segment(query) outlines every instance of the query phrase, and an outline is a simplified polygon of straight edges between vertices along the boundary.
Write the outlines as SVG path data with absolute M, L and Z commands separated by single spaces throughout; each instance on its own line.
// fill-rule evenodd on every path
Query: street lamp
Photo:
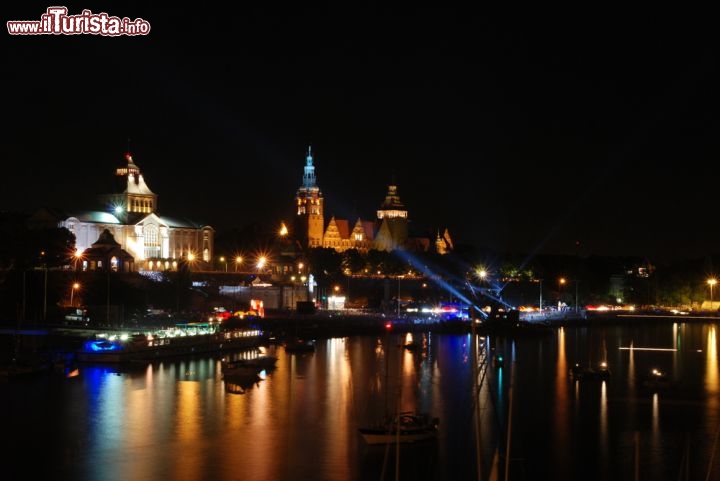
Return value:
M 74 254 L 75 262 L 75 269 L 74 269 L 77 273 L 78 269 L 78 262 L 81 261 L 83 256 L 81 252 L 80 253 L 79 251 Z
M 401 279 L 405 276 L 398 275 L 397 277 L 398 281 L 397 300 L 397 317 L 400 317 L 400 283 Z
M 558 310 L 560 310 L 562 305 L 562 289 L 566 282 L 566 278 L 562 277 L 557 281 L 559 282 L 558 297 Z
M 235 259 L 235 272 L 238 272 L 239 267 L 242 263 L 243 262 L 243 258 L 242 257 L 238 255 Z
M 539 310 L 542 314 L 543 304 L 543 279 L 539 279 Z
M 220 262 L 224 264 L 224 269 L 226 273 L 227 271 L 227 261 L 225 257 L 223 256 L 222 256 L 219 258 Z
M 346 268 L 344 272 L 345 274 L 347 283 L 346 296 L 348 302 L 349 304 L 350 296 L 350 282 L 351 272 L 349 268 Z
M 579 312 L 579 308 L 578 301 L 579 303 L 578 294 L 578 289 L 579 283 L 578 279 L 575 279 L 575 311 L 576 313 Z
M 74 305 L 74 291 L 80 287 L 79 283 L 76 282 L 72 284 L 71 289 L 70 302 L 70 306 L 73 307 Z
M 710 288 L 710 309 L 713 310 L 713 288 L 717 283 L 717 279 L 713 278 L 709 278 L 707 282 Z
M 302 299 L 298 300 L 301 301 L 305 302 L 309 300 L 308 298 L 309 286 L 306 286 L 306 282 L 308 281 L 308 277 L 304 275 L 300 276 L 301 285 L 301 289 L 300 291 Z
M 291 281 L 291 310 L 296 308 L 295 307 L 295 299 L 294 301 L 296 285 L 295 283 L 296 281 L 296 276 L 293 275 L 290 277 Z

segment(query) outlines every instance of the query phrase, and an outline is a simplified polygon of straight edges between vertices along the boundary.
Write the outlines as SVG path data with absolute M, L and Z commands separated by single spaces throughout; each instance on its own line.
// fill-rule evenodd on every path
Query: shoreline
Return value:
M 473 327 L 470 321 L 443 321 L 393 316 L 333 313 L 295 314 L 279 315 L 272 313 L 266 317 L 254 319 L 249 322 L 265 331 L 267 339 L 273 343 L 283 342 L 287 337 L 299 337 L 319 339 L 357 335 L 372 335 L 432 332 L 443 334 L 472 334 Z M 654 325 L 672 323 L 720 323 L 720 315 L 713 314 L 699 315 L 643 313 L 582 313 L 569 312 L 544 315 L 520 316 L 521 326 L 475 324 L 475 334 L 523 335 L 538 332 L 550 332 L 555 328 L 568 326 L 625 325 Z M 79 327 L 63 325 L 28 325 L 24 327 L 0 328 L 0 356 L 12 359 L 13 352 L 24 355 L 39 355 L 65 350 L 70 346 L 76 346 L 100 332 L 138 332 L 157 329 L 162 326 L 149 324 L 126 326 L 93 326 Z

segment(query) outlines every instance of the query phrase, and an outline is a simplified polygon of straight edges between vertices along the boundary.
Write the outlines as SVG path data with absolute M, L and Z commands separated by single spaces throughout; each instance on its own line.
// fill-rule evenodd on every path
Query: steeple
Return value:
M 309 248 L 322 246 L 323 235 L 324 231 L 324 201 L 322 193 L 316 183 L 315 168 L 313 164 L 313 156 L 311 146 L 308 146 L 306 157 L 306 163 L 304 167 L 302 186 L 298 188 L 295 199 L 296 209 L 296 219 L 294 231 L 297 238 L 303 247 Z
M 306 158 L 306 164 L 304 168 L 303 183 L 303 188 L 312 188 L 316 186 L 316 182 L 315 169 L 313 163 L 313 159 L 311 147 L 312 146 L 308 146 Z

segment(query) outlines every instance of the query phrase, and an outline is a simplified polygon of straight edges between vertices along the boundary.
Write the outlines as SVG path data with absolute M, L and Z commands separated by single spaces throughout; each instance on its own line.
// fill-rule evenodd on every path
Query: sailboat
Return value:
M 393 414 L 387 414 L 375 424 L 360 427 L 359 432 L 365 443 L 372 445 L 385 444 L 392 444 L 413 443 L 428 441 L 436 438 L 438 433 L 439 419 L 425 412 L 409 411 L 397 412 Z M 386 352 L 386 367 L 385 372 L 386 378 L 385 387 L 387 390 L 387 383 L 388 373 Z
M 372 445 L 383 444 L 389 444 L 412 443 L 431 440 L 436 438 L 438 433 L 439 418 L 430 416 L 428 413 L 422 413 L 412 411 L 402 412 L 382 420 L 375 425 L 362 427 L 358 429 L 365 442 Z

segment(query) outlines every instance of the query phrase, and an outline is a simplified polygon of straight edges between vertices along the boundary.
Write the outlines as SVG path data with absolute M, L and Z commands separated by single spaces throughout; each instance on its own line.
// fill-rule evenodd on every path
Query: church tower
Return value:
M 404 248 L 405 244 L 408 239 L 408 213 L 400 199 L 395 182 L 388 186 L 388 192 L 377 213 L 378 233 L 375 240 L 377 249 L 388 251 Z
M 297 191 L 295 200 L 296 204 L 295 235 L 303 248 L 307 248 L 322 247 L 324 228 L 324 201 L 322 193 L 316 183 L 315 168 L 313 164 L 313 157 L 310 145 L 307 152 L 303 176 L 303 184 Z

